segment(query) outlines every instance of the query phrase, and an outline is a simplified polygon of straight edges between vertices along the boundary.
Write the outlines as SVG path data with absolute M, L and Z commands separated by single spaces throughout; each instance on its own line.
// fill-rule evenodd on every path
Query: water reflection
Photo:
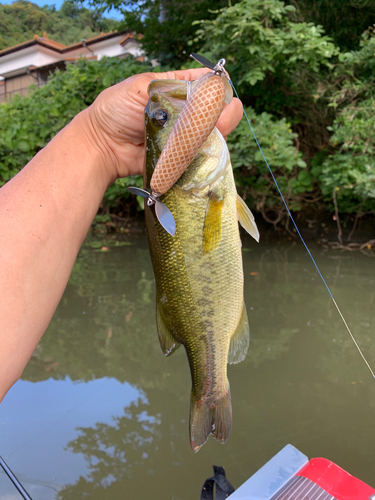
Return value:
M 114 419 L 122 417 L 124 411 L 140 404 L 147 407 L 147 400 L 144 393 L 127 383 L 119 383 L 116 379 L 102 378 L 84 383 L 74 382 L 68 376 L 63 380 L 54 380 L 50 378 L 42 382 L 34 383 L 19 381 L 7 396 L 1 408 L 1 421 L 2 427 L 1 448 L 6 451 L 5 457 L 30 494 L 33 498 L 54 499 L 64 485 L 76 482 L 80 476 L 88 474 L 90 470 L 90 465 L 82 454 L 78 454 L 67 446 L 67 442 L 79 439 L 80 431 L 77 424 L 94 429 L 98 419 L 104 425 L 111 425 Z
M 291 442 L 309 456 L 326 456 L 369 483 L 373 482 L 373 417 L 375 402 L 373 382 L 347 334 L 326 290 L 302 247 L 293 243 L 262 242 L 259 246 L 244 238 L 245 301 L 247 305 L 251 334 L 249 354 L 243 363 L 229 368 L 233 403 L 234 426 L 231 437 L 224 446 L 211 441 L 196 455 L 191 452 L 188 441 L 188 420 L 190 389 L 189 367 L 182 349 L 166 360 L 161 353 L 155 327 L 155 286 L 145 237 L 127 239 L 88 240 L 80 254 L 65 294 L 45 336 L 23 374 L 23 378 L 7 396 L 0 408 L 0 451 L 29 489 L 33 488 L 35 498 L 50 499 L 88 498 L 92 499 L 153 498 L 197 499 L 201 485 L 210 474 L 212 462 L 225 466 L 231 483 L 238 486 L 284 445 Z M 366 357 L 375 364 L 374 326 L 375 276 L 372 272 L 372 260 L 360 254 L 327 253 L 317 247 L 312 250 Z M 8 492 L 0 480 L 0 494 Z
M 137 475 L 136 469 L 146 467 L 150 470 L 161 436 L 158 428 L 161 422 L 158 416 L 149 415 L 147 402 L 140 399 L 126 408 L 123 416 L 113 418 L 113 423 L 109 424 L 103 423 L 97 423 L 94 427 L 78 428 L 79 437 L 68 443 L 67 448 L 75 453 L 79 453 L 84 456 L 88 464 L 89 473 L 74 485 L 65 486 L 59 493 L 58 498 L 64 500 L 80 498 L 81 491 L 85 491 L 85 496 L 91 498 L 116 498 L 111 492 L 112 486 L 116 491 L 117 487 L 116 482 L 123 481 Z M 142 471 L 139 478 L 142 479 Z

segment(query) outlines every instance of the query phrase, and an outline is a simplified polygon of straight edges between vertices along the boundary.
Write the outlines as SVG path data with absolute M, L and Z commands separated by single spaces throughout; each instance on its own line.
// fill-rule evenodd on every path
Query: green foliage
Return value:
M 375 214 L 375 84 L 375 78 L 374 74 L 375 64 L 375 38 L 372 30 L 363 34 L 359 50 L 341 54 L 340 59 L 341 64 L 336 69 L 338 80 L 336 91 L 332 95 L 330 104 L 336 111 L 336 117 L 330 130 L 332 134 L 330 140 L 332 150 L 321 166 L 320 178 L 322 185 L 322 192 L 329 201 L 335 196 L 339 211 L 349 213 L 355 213 L 360 215 L 367 212 Z
M 143 180 L 142 176 L 138 175 L 136 176 L 117 179 L 107 190 L 105 194 L 104 200 L 105 206 L 111 209 L 118 207 L 125 198 L 129 197 L 129 192 L 127 188 L 131 186 L 135 186 L 143 189 Z M 137 198 L 138 205 L 140 209 L 144 209 L 144 199 L 138 195 Z
M 238 84 L 246 82 L 252 86 L 266 77 L 267 73 L 281 73 L 285 75 L 292 74 L 305 68 L 312 72 L 318 72 L 322 65 L 329 65 L 329 60 L 335 52 L 335 48 L 328 37 L 324 36 L 322 28 L 311 23 L 297 23 L 290 20 L 289 14 L 295 10 L 293 6 L 288 6 L 278 0 L 243 0 L 235 5 L 221 10 L 216 19 L 200 21 L 201 28 L 197 32 L 197 40 L 205 41 L 205 47 L 217 58 L 224 54 L 230 65 L 230 73 Z
M 46 85 L 36 90 L 27 97 L 16 96 L 11 102 L 2 104 L 0 108 L 0 187 L 14 175 L 68 123 L 81 111 L 91 104 L 99 93 L 107 87 L 113 85 L 134 74 L 141 73 L 150 69 L 148 65 L 130 59 L 124 60 L 113 58 L 106 58 L 99 61 L 80 60 L 75 64 L 68 65 L 66 72 L 58 72 L 54 74 Z M 106 202 L 112 207 L 121 196 L 127 196 L 126 184 L 130 180 L 121 180 L 109 189 Z
M 301 194 L 312 191 L 313 187 L 313 178 L 306 169 L 306 163 L 302 160 L 302 155 L 294 146 L 295 136 L 285 118 L 276 121 L 269 113 L 256 114 L 252 108 L 247 108 L 246 111 L 261 147 L 270 165 L 280 187 L 292 210 L 301 210 L 300 198 Z M 264 215 L 270 211 L 278 213 L 283 210 L 283 204 L 262 155 L 251 134 L 247 123 L 244 119 L 237 128 L 228 138 L 228 144 L 231 154 L 232 164 L 234 168 L 239 189 L 246 195 L 247 202 Z
M 326 86 L 326 79 L 330 71 L 336 50 L 328 37 L 324 35 L 321 27 L 308 23 L 293 22 L 292 17 L 295 7 L 286 5 L 279 0 L 243 0 L 235 5 L 219 12 L 216 20 L 200 22 L 197 36 L 204 44 L 204 51 L 215 60 L 224 55 L 228 62 L 227 68 L 245 105 L 251 105 L 258 115 L 265 111 L 274 114 L 279 118 L 287 117 L 300 138 L 300 147 L 306 158 L 312 157 L 329 138 L 325 127 L 331 123 L 327 111 L 327 102 L 322 91 Z
M 325 31 L 342 50 L 351 50 L 355 49 L 359 42 L 362 34 L 368 27 L 373 25 L 375 13 L 375 0 L 357 0 L 353 1 L 331 0 L 290 0 L 290 3 L 296 7 L 297 11 L 296 18 L 304 20 L 308 22 L 313 22 L 318 25 L 322 25 Z
M 41 8 L 31 2 L 24 0 L 18 0 L 9 5 L 0 5 L 0 50 L 23 42 L 32 39 L 35 33 L 41 37 L 45 31 L 49 37 L 63 44 L 68 45 L 79 41 L 83 38 L 90 38 L 100 34 L 102 31 L 107 32 L 119 28 L 119 22 L 115 20 L 103 18 L 99 13 L 88 9 L 84 7 L 79 7 L 70 0 L 66 0 L 61 7 L 60 10 L 56 10 L 55 6 L 45 6 Z
M 178 0 L 126 0 L 89 0 L 90 5 L 103 9 L 115 7 L 124 15 L 124 27 L 143 34 L 142 43 L 144 49 L 150 59 L 156 59 L 163 65 L 170 65 L 175 69 L 185 62 L 188 55 L 188 51 L 197 52 L 202 43 L 194 43 L 188 48 L 189 42 L 193 39 L 196 29 L 192 23 L 198 19 L 212 19 L 216 17 L 215 10 L 230 5 L 230 0 L 196 0 L 192 2 L 182 2 Z M 239 0 L 232 0 L 233 4 Z

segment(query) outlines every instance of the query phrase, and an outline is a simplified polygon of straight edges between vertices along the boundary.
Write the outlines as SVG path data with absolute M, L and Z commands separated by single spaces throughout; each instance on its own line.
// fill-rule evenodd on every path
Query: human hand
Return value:
M 112 181 L 119 177 L 124 177 L 130 175 L 141 174 L 143 170 L 145 151 L 144 110 L 149 98 L 147 91 L 148 85 L 152 80 L 161 79 L 197 80 L 207 69 L 198 69 L 184 70 L 161 73 L 146 73 L 133 76 L 118 84 L 103 91 L 87 110 L 91 131 L 90 136 L 94 146 L 100 149 L 104 164 Z M 218 128 L 224 137 L 235 129 L 242 117 L 242 103 L 235 97 L 230 104 L 225 106 L 217 124 Z

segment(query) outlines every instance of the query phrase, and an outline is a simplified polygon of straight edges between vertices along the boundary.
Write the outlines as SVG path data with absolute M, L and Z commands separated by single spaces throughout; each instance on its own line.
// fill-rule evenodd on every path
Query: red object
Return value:
M 327 492 L 338 500 L 371 500 L 375 500 L 375 490 L 360 480 L 352 476 L 338 466 L 326 459 L 322 458 L 316 458 L 311 460 L 296 474 L 311 480 Z

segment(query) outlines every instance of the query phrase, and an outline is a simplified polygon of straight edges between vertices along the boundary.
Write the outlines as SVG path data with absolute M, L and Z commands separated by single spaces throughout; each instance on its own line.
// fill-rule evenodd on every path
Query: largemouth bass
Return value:
M 186 170 L 173 187 L 160 198 L 172 213 L 176 223 L 175 236 L 171 236 L 160 224 L 156 216 L 154 206 L 146 206 L 145 211 L 150 250 L 155 274 L 157 294 L 157 329 L 162 350 L 166 356 L 172 354 L 182 343 L 185 347 L 190 366 L 192 381 L 190 420 L 190 442 L 193 450 L 198 451 L 211 434 L 223 444 L 229 436 L 232 425 L 232 410 L 229 383 L 227 376 L 227 363 L 238 363 L 244 359 L 249 345 L 249 327 L 243 296 L 243 270 L 238 220 L 255 238 L 259 238 L 253 216 L 242 199 L 237 195 L 228 151 L 225 141 L 218 130 L 214 129 Z M 156 80 L 149 85 L 150 98 L 145 111 L 146 137 L 146 160 L 144 181 L 145 187 L 149 189 L 154 168 L 186 100 L 188 82 L 169 80 Z

